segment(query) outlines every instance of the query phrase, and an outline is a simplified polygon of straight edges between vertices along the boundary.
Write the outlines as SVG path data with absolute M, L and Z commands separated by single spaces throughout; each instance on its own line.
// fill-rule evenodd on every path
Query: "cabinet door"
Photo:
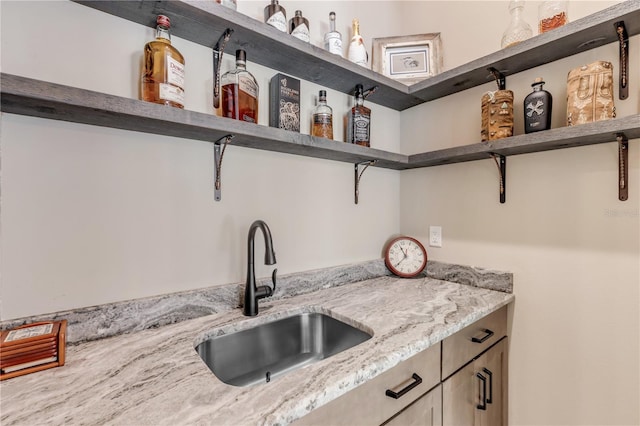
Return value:
M 506 337 L 496 344 L 486 352 L 457 372 L 443 383 L 443 426 L 496 426 L 507 425 L 507 368 Z
M 507 425 L 507 370 L 506 337 L 493 347 L 474 362 L 475 370 L 483 376 L 487 382 L 487 397 L 486 410 L 478 410 L 475 425 L 480 426 L 486 426 Z
M 441 385 L 439 385 L 418 399 L 404 410 L 383 425 L 385 426 L 442 426 L 442 390 Z

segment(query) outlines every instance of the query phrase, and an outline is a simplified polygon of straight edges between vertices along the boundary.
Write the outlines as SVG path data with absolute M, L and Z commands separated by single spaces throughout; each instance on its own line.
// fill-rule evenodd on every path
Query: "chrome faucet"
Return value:
M 273 249 L 272 239 L 269 227 L 263 220 L 255 220 L 251 226 L 248 233 L 248 254 L 247 277 L 245 288 L 243 312 L 244 316 L 256 316 L 258 313 L 258 300 L 272 295 L 276 287 L 276 277 L 277 269 L 274 269 L 272 276 L 273 287 L 265 285 L 265 286 L 256 287 L 254 261 L 254 241 L 257 228 L 261 229 L 265 240 L 265 265 L 272 265 L 276 263 L 275 253 Z

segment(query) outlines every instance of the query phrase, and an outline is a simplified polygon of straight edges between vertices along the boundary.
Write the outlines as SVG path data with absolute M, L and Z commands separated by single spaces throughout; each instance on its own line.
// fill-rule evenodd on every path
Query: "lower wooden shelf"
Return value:
M 232 145 L 356 164 L 375 160 L 375 167 L 402 170 L 435 166 L 491 158 L 491 154 L 506 156 L 611 142 L 616 142 L 616 134 L 623 133 L 629 139 L 640 138 L 640 115 L 636 114 L 631 116 L 577 126 L 560 128 L 483 143 L 478 143 L 423 153 L 407 155 L 370 148 L 225 118 L 212 115 L 158 105 L 138 100 L 111 95 L 9 74 L 0 73 L 1 108 L 2 112 L 115 128 L 203 141 L 215 142 L 229 134 L 234 134 Z

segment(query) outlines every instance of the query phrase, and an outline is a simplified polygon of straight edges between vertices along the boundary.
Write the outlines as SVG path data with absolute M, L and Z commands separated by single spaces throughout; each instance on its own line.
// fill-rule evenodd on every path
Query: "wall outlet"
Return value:
M 442 227 L 440 226 L 430 226 L 429 231 L 429 245 L 432 247 L 442 247 Z

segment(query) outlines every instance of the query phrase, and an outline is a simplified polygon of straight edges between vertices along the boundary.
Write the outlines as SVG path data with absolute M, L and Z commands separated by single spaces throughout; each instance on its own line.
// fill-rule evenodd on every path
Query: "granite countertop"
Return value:
M 1 424 L 188 424 L 245 425 L 252 424 L 285 425 L 336 398 L 514 300 L 513 294 L 430 278 L 404 279 L 384 276 L 278 300 L 261 299 L 259 316 L 251 318 L 244 317 L 240 309 L 193 319 L 174 324 L 84 343 L 68 347 L 65 366 L 3 381 L 0 386 Z M 367 341 L 332 357 L 281 376 L 268 383 L 245 387 L 228 386 L 217 379 L 194 350 L 195 346 L 222 328 L 227 332 L 248 327 L 299 312 L 323 312 L 373 333 L 373 337 Z

